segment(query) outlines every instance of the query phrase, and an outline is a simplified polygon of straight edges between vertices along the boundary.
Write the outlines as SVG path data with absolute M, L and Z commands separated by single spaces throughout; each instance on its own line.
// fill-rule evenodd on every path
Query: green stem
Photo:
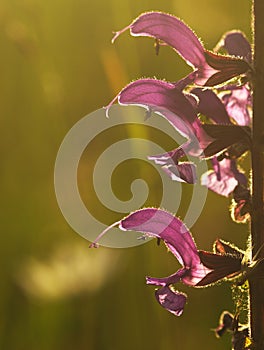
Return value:
M 263 204 L 264 198 L 264 156 L 263 149 L 264 127 L 264 0 L 253 0 L 253 19 L 254 41 L 254 72 L 253 85 L 253 128 L 252 157 L 252 205 L 251 228 L 252 256 L 258 259 L 264 258 L 264 208 Z M 264 281 L 260 279 L 250 282 L 250 313 L 251 335 L 255 346 L 254 350 L 264 350 Z

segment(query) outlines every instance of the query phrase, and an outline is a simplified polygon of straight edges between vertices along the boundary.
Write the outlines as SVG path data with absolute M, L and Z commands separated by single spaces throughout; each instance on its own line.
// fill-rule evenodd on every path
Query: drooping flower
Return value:
M 157 164 L 161 155 L 162 161 L 168 158 L 168 162 L 160 163 L 165 171 L 170 175 L 172 179 L 189 183 L 196 183 L 195 164 L 188 162 L 179 162 L 179 160 L 187 154 L 197 156 L 201 154 L 206 146 L 211 143 L 213 139 L 205 133 L 194 106 L 196 101 L 193 101 L 193 95 L 184 93 L 176 87 L 174 83 L 170 83 L 160 80 L 148 78 L 137 80 L 129 84 L 119 93 L 117 97 L 119 104 L 124 105 L 139 105 L 145 107 L 148 113 L 153 112 L 157 113 L 166 118 L 171 125 L 181 134 L 187 138 L 187 142 L 176 150 L 173 151 L 173 160 L 170 153 L 151 157 Z M 107 107 L 110 108 L 113 102 Z
M 244 146 L 242 153 L 248 149 L 249 132 L 247 126 L 241 127 L 237 125 L 233 125 L 222 102 L 213 91 L 196 88 L 191 91 L 192 94 L 184 93 L 176 88 L 175 84 L 155 79 L 140 79 L 129 84 L 121 91 L 117 97 L 120 104 L 127 105 L 140 105 L 145 107 L 149 111 L 154 111 L 166 118 L 175 129 L 187 138 L 187 142 L 176 149 L 166 153 L 148 157 L 163 168 L 173 180 L 182 181 L 189 183 L 195 183 L 196 179 L 195 168 L 194 164 L 187 162 L 180 162 L 180 159 L 186 155 L 205 157 L 211 157 L 229 148 L 234 144 L 239 144 Z M 232 162 L 232 169 L 225 173 L 228 175 L 232 175 L 232 179 L 228 176 L 227 180 L 235 185 L 228 194 L 232 192 L 237 183 L 237 179 L 233 175 L 235 166 Z M 205 115 L 213 124 L 202 124 L 198 116 L 200 113 Z M 195 95 L 198 99 L 198 104 L 189 99 Z M 223 161 L 221 165 L 224 170 L 226 167 Z M 218 184 L 219 189 L 226 185 Z M 210 179 L 208 179 L 205 183 L 211 184 Z M 220 181 L 219 174 L 216 180 Z M 214 189 L 210 185 L 209 188 Z
M 190 286 L 194 286 L 206 276 L 211 270 L 201 264 L 199 254 L 193 239 L 189 231 L 180 219 L 165 211 L 160 209 L 150 208 L 146 208 L 135 212 L 120 221 L 119 226 L 121 230 L 128 231 L 132 230 L 140 232 L 148 236 L 157 238 L 163 240 L 167 247 L 174 255 L 183 267 L 171 276 L 163 278 L 155 278 L 147 277 L 147 283 L 162 287 L 155 292 L 157 301 L 166 309 L 172 313 L 178 316 L 182 314 L 187 299 L 186 295 L 173 289 L 172 285 L 181 281 Z M 91 244 L 94 247 L 96 243 Z
M 97 247 L 98 240 L 112 227 L 118 225 L 121 230 L 126 231 L 135 231 L 140 232 L 147 236 L 161 239 L 176 258 L 182 266 L 177 272 L 167 277 L 162 278 L 146 277 L 147 284 L 155 285 L 161 287 L 155 291 L 156 298 L 160 305 L 178 317 L 182 314 L 187 298 L 186 294 L 176 291 L 173 287 L 174 284 L 181 282 L 189 286 L 196 287 L 200 287 L 212 284 L 226 277 L 232 277 L 240 273 L 242 269 L 243 252 L 218 239 L 215 244 L 215 253 L 211 253 L 203 251 L 198 251 L 190 232 L 181 220 L 164 210 L 152 208 L 145 208 L 134 212 L 118 222 L 112 225 L 100 235 L 97 238 L 91 245 L 91 247 Z
M 221 56 L 206 50 L 201 42 L 194 32 L 182 21 L 176 17 L 162 12 L 148 12 L 142 14 L 137 18 L 128 26 L 115 34 L 113 41 L 122 33 L 129 28 L 132 36 L 146 36 L 154 38 L 163 45 L 170 45 L 194 70 L 195 75 L 191 73 L 190 78 L 197 84 L 211 86 L 217 85 L 239 75 L 244 74 L 251 69 L 249 65 L 244 59 L 228 56 Z

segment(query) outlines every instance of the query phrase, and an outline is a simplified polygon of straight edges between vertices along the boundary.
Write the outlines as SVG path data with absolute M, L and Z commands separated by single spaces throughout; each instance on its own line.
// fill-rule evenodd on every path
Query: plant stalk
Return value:
M 264 0 L 253 0 L 253 22 L 254 44 L 254 65 L 253 88 L 253 104 L 252 157 L 252 200 L 251 231 L 252 257 L 256 259 L 264 258 L 264 169 L 264 155 L 263 151 L 264 129 Z M 250 281 L 250 327 L 254 350 L 264 350 L 264 279 L 257 279 Z

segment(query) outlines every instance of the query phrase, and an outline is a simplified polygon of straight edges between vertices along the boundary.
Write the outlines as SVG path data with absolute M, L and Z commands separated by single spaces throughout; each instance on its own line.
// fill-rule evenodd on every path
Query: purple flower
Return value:
M 198 251 L 190 232 L 181 220 L 164 210 L 152 208 L 145 208 L 132 213 L 120 221 L 110 226 L 97 237 L 97 238 L 89 247 L 97 247 L 98 240 L 112 227 L 118 225 L 121 230 L 126 231 L 135 231 L 140 232 L 147 236 L 161 239 L 183 267 L 171 275 L 163 278 L 146 277 L 147 284 L 155 285 L 161 287 L 155 293 L 156 298 L 160 305 L 172 313 L 178 316 L 182 314 L 187 298 L 186 294 L 176 291 L 173 287 L 174 284 L 181 282 L 189 286 L 198 287 L 205 286 L 216 282 L 226 277 L 230 277 L 241 272 L 242 264 L 243 252 L 218 239 L 215 244 L 215 253 L 211 253 L 203 251 Z
M 250 134 L 250 129 L 243 124 L 239 125 L 234 125 L 222 101 L 214 91 L 207 89 L 195 88 L 190 91 L 200 100 L 196 108 L 197 114 L 207 118 L 207 122 L 201 125 L 208 136 L 210 136 L 213 140 L 203 150 L 203 155 L 207 158 L 212 158 L 214 155 L 219 154 L 227 149 L 230 149 L 230 146 L 240 143 L 245 145 L 245 148 L 242 153 L 235 156 L 239 156 L 249 148 Z M 246 113 L 243 108 L 243 114 Z M 232 154 L 233 157 L 236 154 Z
M 194 32 L 183 22 L 176 17 L 162 12 L 148 12 L 142 14 L 137 18 L 128 26 L 115 34 L 113 41 L 122 33 L 129 28 L 132 36 L 146 36 L 155 38 L 159 44 L 171 46 L 194 70 L 195 74 L 191 74 L 191 78 L 196 84 L 212 86 L 219 84 L 236 76 L 246 73 L 250 68 L 247 62 L 242 59 L 229 56 L 221 56 L 213 53 L 206 50 L 201 42 Z
M 119 103 L 125 105 L 140 105 L 145 107 L 148 111 L 154 111 L 164 116 L 175 129 L 187 138 L 187 142 L 176 149 L 166 153 L 148 157 L 157 164 L 161 165 L 164 171 L 174 180 L 190 183 L 196 183 L 196 173 L 195 165 L 190 162 L 180 162 L 181 158 L 189 154 L 193 156 L 202 156 L 211 157 L 221 152 L 236 143 L 243 143 L 246 145 L 245 150 L 249 149 L 246 141 L 248 137 L 248 133 L 246 129 L 233 125 L 222 102 L 213 91 L 206 89 L 196 88 L 191 91 L 191 95 L 178 90 L 173 83 L 169 83 L 164 81 L 149 78 L 137 80 L 127 85 L 117 96 Z M 223 169 L 216 174 L 212 171 L 203 177 L 202 183 L 206 185 L 211 189 L 220 194 L 226 196 L 230 194 L 238 183 L 237 178 L 240 173 L 236 168 L 235 163 L 230 161 L 223 161 L 218 167 Z M 218 125 L 208 124 L 202 124 L 198 117 L 199 112 L 207 116 L 209 120 Z M 198 103 L 193 99 L 193 95 L 198 97 Z M 215 180 L 219 181 L 214 185 Z
M 179 162 L 179 160 L 187 154 L 195 156 L 202 156 L 203 151 L 206 157 L 211 157 L 215 154 L 219 153 L 236 143 L 248 138 L 248 134 L 243 128 L 233 125 L 222 102 L 212 90 L 196 88 L 191 91 L 199 100 L 197 105 L 190 99 L 193 95 L 185 94 L 176 88 L 175 84 L 153 79 L 140 79 L 129 84 L 119 93 L 118 98 L 119 104 L 134 104 L 143 106 L 149 110 L 154 111 L 165 117 L 173 126 L 178 131 L 189 140 L 178 148 L 169 152 L 149 157 L 149 159 L 154 160 L 156 164 L 161 165 L 164 171 L 170 176 L 172 180 L 183 181 L 189 183 L 196 183 L 196 178 L 195 165 L 189 162 Z M 237 177 L 239 173 L 234 162 L 224 161 L 218 166 L 222 168 L 222 176 L 219 171 L 217 175 L 212 172 L 208 173 L 208 180 L 205 175 L 203 178 L 203 184 L 208 184 L 209 188 L 221 194 L 221 190 L 224 190 L 223 195 L 229 195 L 237 184 Z M 219 125 L 202 124 L 198 117 L 199 112 L 205 115 L 214 123 Z M 246 145 L 245 151 L 248 149 L 248 143 L 243 141 Z M 212 185 L 216 178 L 219 183 Z
M 119 227 L 126 232 L 131 230 L 141 232 L 148 236 L 157 238 L 163 240 L 168 249 L 172 252 L 179 262 L 183 267 L 171 276 L 163 278 L 157 278 L 147 277 L 147 283 L 162 287 L 154 293 L 159 304 L 172 313 L 178 316 L 182 314 L 187 298 L 185 294 L 178 292 L 173 289 L 172 285 L 181 281 L 190 286 L 194 286 L 206 276 L 211 270 L 207 268 L 201 263 L 197 249 L 193 239 L 189 231 L 180 219 L 163 210 L 151 208 L 146 208 L 135 212 L 120 221 Z
M 210 89 L 198 88 L 192 88 L 191 93 L 198 97 L 198 103 L 196 107 L 196 112 L 205 116 L 212 122 L 216 124 L 227 125 L 232 124 L 230 118 L 224 105 L 215 93 L 215 92 Z
M 245 186 L 247 185 L 247 181 L 246 177 L 242 172 L 238 170 L 235 159 L 224 159 L 219 162 L 215 157 L 213 161 L 214 170 L 210 170 L 202 175 L 201 180 L 201 184 L 208 187 L 211 190 L 215 192 L 220 195 L 228 197 L 234 190 L 238 184 L 242 184 Z
M 196 101 L 192 95 L 184 93 L 175 86 L 175 84 L 155 79 L 139 79 L 127 85 L 117 96 L 118 102 L 122 105 L 139 105 L 145 107 L 149 113 L 152 111 L 164 116 L 172 126 L 180 133 L 187 138 L 188 141 L 178 149 L 173 151 L 174 155 L 173 160 L 169 153 L 151 157 L 157 164 L 162 157 L 162 162 L 167 159 L 162 165 L 164 165 L 163 169 L 169 174 L 173 180 L 183 181 L 189 183 L 195 183 L 196 180 L 195 165 L 189 162 L 183 162 L 179 163 L 179 159 L 183 157 L 187 154 L 196 155 L 200 155 L 205 147 L 212 142 L 212 138 L 206 134 L 198 117 L 195 107 Z M 108 107 L 109 108 L 114 101 L 112 101 Z
M 184 136 L 190 139 L 193 138 L 193 135 L 198 135 L 201 131 L 201 124 L 197 116 L 195 109 L 189 99 L 185 96 L 183 92 L 176 88 L 175 84 L 160 80 L 148 78 L 137 80 L 129 84 L 117 95 L 118 101 L 121 105 L 140 105 L 148 109 L 148 111 L 155 111 L 163 116 Z

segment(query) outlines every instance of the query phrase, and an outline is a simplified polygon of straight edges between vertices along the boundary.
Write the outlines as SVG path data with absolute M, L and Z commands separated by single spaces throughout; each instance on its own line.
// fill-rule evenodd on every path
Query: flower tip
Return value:
M 146 284 L 147 284 L 150 285 L 148 284 L 153 284 L 151 280 L 152 280 L 151 277 L 146 276 L 145 278 L 146 280 Z
M 112 38 L 111 42 L 113 45 L 116 39 L 117 39 L 120 34 L 120 32 L 114 32 L 113 30 L 114 37 Z
M 99 246 L 98 241 L 112 228 L 116 226 L 121 222 L 119 221 L 114 223 L 109 226 L 98 235 L 94 241 L 95 242 L 92 242 L 89 246 L 89 248 L 98 248 Z
M 113 31 L 114 36 L 111 41 L 112 45 L 118 37 L 124 32 L 131 27 L 130 25 L 126 27 L 125 28 L 119 31 Z
M 105 115 L 108 120 L 109 118 L 109 110 L 111 106 L 104 106 L 103 108 L 105 111 Z
M 94 242 L 90 244 L 89 247 L 90 248 L 99 248 L 99 244 Z

